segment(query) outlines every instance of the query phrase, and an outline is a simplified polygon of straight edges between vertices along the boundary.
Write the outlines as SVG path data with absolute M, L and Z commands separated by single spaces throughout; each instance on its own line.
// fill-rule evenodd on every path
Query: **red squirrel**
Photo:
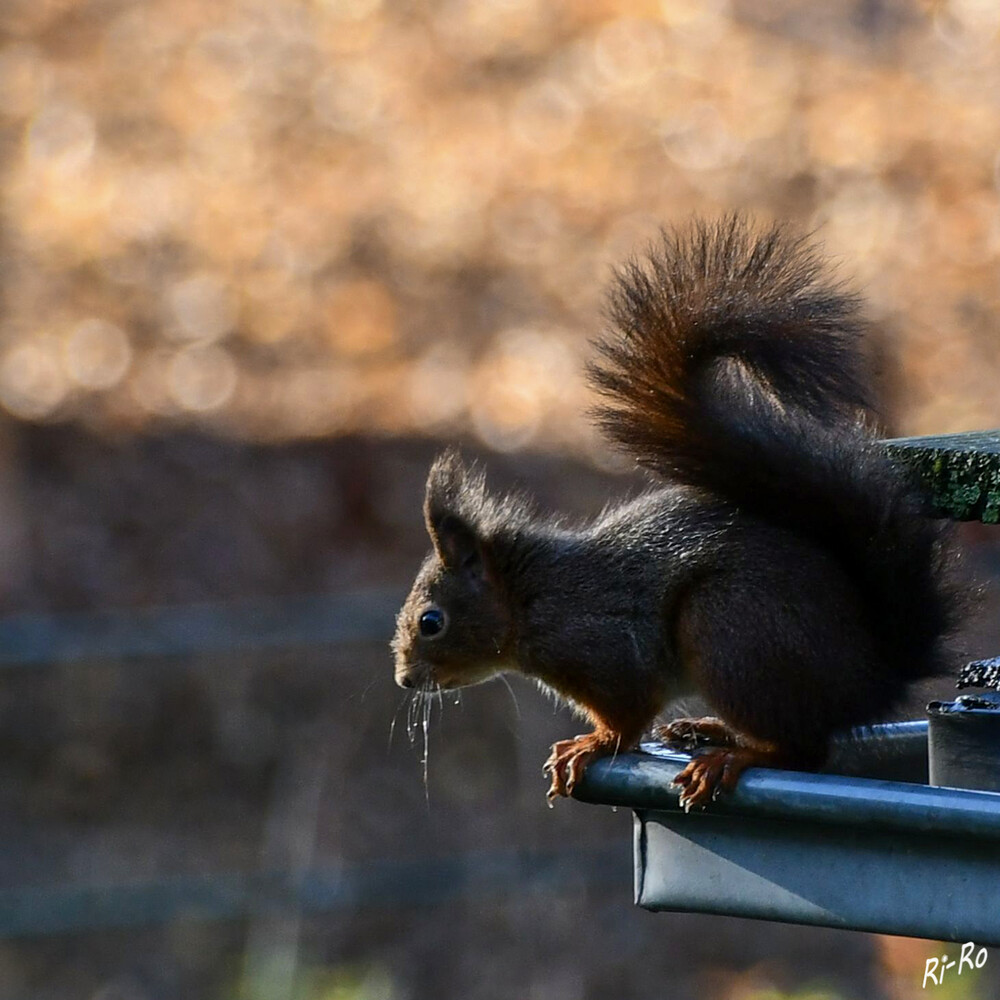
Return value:
M 537 513 L 523 497 L 488 493 L 482 474 L 449 450 L 434 462 L 427 481 L 424 515 L 433 546 L 398 617 L 394 645 L 396 682 L 405 687 L 449 689 L 482 682 L 502 671 L 518 671 L 557 693 L 593 724 L 593 732 L 555 743 L 544 768 L 550 779 L 549 798 L 570 794 L 590 760 L 633 748 L 669 699 L 693 689 L 713 708 L 713 718 L 675 720 L 657 731 L 664 741 L 698 750 L 677 780 L 683 807 L 703 807 L 753 765 L 815 770 L 823 764 L 832 734 L 885 717 L 913 682 L 942 670 L 942 641 L 954 624 L 958 605 L 948 569 L 950 547 L 942 526 L 923 516 L 921 494 L 885 456 L 874 431 L 857 298 L 828 277 L 816 247 L 779 226 L 758 229 L 739 216 L 665 232 L 651 252 L 618 271 L 610 295 L 610 329 L 599 341 L 589 380 L 604 399 L 596 414 L 605 432 L 657 478 L 655 487 L 575 527 Z

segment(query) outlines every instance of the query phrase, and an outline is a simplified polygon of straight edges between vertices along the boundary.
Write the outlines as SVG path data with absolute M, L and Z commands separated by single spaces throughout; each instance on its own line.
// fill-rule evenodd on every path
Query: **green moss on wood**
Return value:
M 885 443 L 890 455 L 912 468 L 928 487 L 933 515 L 958 520 L 977 520 L 991 524 L 1000 523 L 1000 430 L 932 437 L 894 439 Z

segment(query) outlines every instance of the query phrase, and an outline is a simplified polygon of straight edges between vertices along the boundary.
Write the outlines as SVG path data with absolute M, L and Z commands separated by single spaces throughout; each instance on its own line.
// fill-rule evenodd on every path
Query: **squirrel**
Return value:
M 885 718 L 912 682 L 943 672 L 943 642 L 956 623 L 959 604 L 945 527 L 925 516 L 923 495 L 885 455 L 875 430 L 859 300 L 828 275 L 818 247 L 779 224 L 759 229 L 739 214 L 663 232 L 651 251 L 617 270 L 609 298 L 610 331 L 598 340 L 588 375 L 603 401 L 595 413 L 605 432 L 657 478 L 657 485 L 577 527 L 538 514 L 526 498 L 488 493 L 482 473 L 450 449 L 436 459 L 427 479 L 424 513 L 432 547 L 398 616 L 393 646 L 397 684 L 434 690 L 476 684 L 504 671 L 518 671 L 561 696 L 593 724 L 593 732 L 555 743 L 543 770 L 550 777 L 549 799 L 570 794 L 591 760 L 633 748 L 669 701 L 694 690 L 714 709 L 714 717 L 675 720 L 655 731 L 661 741 L 695 751 L 676 781 L 683 808 L 704 807 L 752 765 L 814 770 L 823 765 L 832 735 Z

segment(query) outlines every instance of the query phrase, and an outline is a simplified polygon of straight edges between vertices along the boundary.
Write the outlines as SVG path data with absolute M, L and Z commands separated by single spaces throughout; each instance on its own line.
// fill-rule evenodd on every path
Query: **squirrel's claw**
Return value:
M 700 753 L 690 761 L 671 783 L 681 789 L 679 803 L 686 813 L 693 808 L 704 808 L 722 792 L 730 792 L 735 788 L 741 774 L 749 767 L 775 765 L 775 754 L 769 751 L 746 748 L 712 748 Z
M 550 755 L 543 767 L 543 773 L 549 776 L 551 780 L 550 786 L 546 794 L 550 806 L 556 797 L 569 797 L 590 761 L 595 758 L 616 751 L 619 742 L 617 738 L 609 740 L 608 736 L 596 732 L 578 736 L 573 739 L 559 741 L 553 744 Z
M 704 808 L 714 798 L 716 790 L 720 784 L 724 773 L 729 750 L 710 750 L 691 760 L 674 780 L 673 784 L 681 788 L 679 803 L 685 812 L 690 812 L 692 808 Z

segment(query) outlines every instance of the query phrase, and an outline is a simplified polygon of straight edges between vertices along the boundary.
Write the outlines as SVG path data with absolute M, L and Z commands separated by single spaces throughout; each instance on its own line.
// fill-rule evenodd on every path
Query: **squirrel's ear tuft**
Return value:
M 484 497 L 484 485 L 481 476 L 466 467 L 457 451 L 450 449 L 438 457 L 432 466 L 427 481 L 424 511 L 427 529 L 436 550 L 444 565 L 450 569 L 481 573 L 484 561 L 484 541 L 480 538 L 475 513 L 481 508 Z

